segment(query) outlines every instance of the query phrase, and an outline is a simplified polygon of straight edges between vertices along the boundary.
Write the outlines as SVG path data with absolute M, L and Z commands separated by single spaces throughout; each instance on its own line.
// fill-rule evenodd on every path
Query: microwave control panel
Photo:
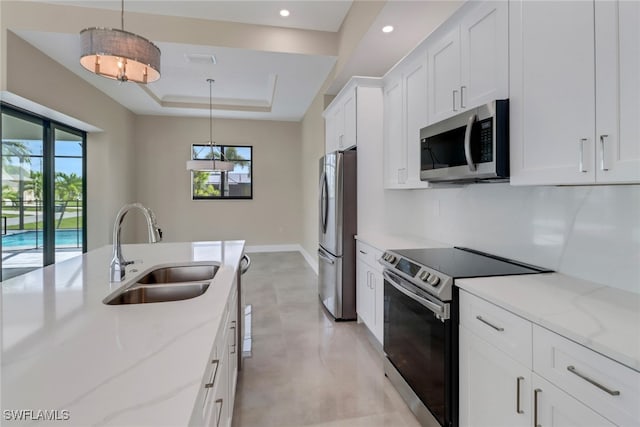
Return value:
M 493 161 L 493 121 L 491 117 L 486 119 L 478 122 L 479 136 L 479 146 L 480 150 L 478 163 L 491 162 Z

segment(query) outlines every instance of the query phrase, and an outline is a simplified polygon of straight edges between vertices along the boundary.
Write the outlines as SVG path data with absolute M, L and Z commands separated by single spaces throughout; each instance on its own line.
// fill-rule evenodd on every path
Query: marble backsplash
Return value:
M 572 276 L 640 294 L 640 185 L 561 187 L 515 187 L 505 183 L 494 184 L 474 184 L 460 187 L 405 191 L 384 190 L 380 206 L 383 210 L 377 221 L 389 233 L 415 236 L 479 250 L 541 266 Z

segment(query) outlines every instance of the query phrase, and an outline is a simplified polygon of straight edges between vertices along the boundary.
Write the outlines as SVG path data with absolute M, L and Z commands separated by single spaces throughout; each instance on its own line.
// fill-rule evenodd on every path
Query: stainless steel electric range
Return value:
M 456 279 L 478 277 L 533 274 L 551 271 L 466 248 L 446 248 L 387 250 L 379 261 L 384 267 L 384 331 L 385 373 L 402 396 L 423 426 L 458 427 L 458 288 L 453 286 Z

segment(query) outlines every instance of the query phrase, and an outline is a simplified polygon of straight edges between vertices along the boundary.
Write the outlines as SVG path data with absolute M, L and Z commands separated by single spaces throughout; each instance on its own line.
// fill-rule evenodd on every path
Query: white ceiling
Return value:
M 209 93 L 207 78 L 216 79 L 213 88 L 214 117 L 299 121 L 336 63 L 336 57 L 324 54 L 304 54 L 304 49 L 288 54 L 288 47 L 279 52 L 245 48 L 215 46 L 203 44 L 189 44 L 166 41 L 156 43 L 162 51 L 161 80 L 145 85 L 118 82 L 97 76 L 83 69 L 79 64 L 80 38 L 76 30 L 63 33 L 44 32 L 31 29 L 12 29 L 19 36 L 136 114 L 204 117 L 208 115 Z M 381 76 L 461 5 L 461 0 L 428 1 L 388 0 L 345 63 L 341 64 L 327 93 L 336 94 L 352 75 Z M 162 14 L 237 22 L 248 24 L 288 26 L 305 29 L 337 31 L 353 1 L 349 0 L 312 1 L 242 0 L 227 1 L 127 0 L 125 4 L 125 28 L 128 12 L 148 13 L 144 20 L 151 23 L 154 15 Z M 40 0 L 53 5 L 69 5 L 94 8 L 96 15 L 107 12 L 99 8 L 110 9 L 109 13 L 120 9 L 120 0 Z M 215 56 L 216 64 L 187 62 L 185 55 Z M 289 18 L 281 18 L 277 12 L 284 7 L 292 11 Z M 389 34 L 382 33 L 381 27 L 391 24 L 396 30 Z M 330 33 L 307 33 L 312 40 L 317 35 Z M 192 37 L 189 43 L 198 43 L 199 38 Z M 285 41 L 292 47 L 290 38 Z
M 296 28 L 334 32 L 338 31 L 343 20 L 351 5 L 352 0 L 293 0 L 163 0 L 126 0 L 124 4 L 126 22 L 126 12 L 135 12 L 213 20 Z M 41 2 L 113 10 L 121 10 L 121 0 L 32 0 Z M 290 11 L 290 16 L 284 18 L 279 15 L 280 9 L 286 9 Z
M 19 29 L 12 29 L 16 34 L 50 57 L 136 114 L 187 116 L 208 116 L 209 88 L 206 78 L 214 79 L 213 91 L 214 117 L 297 121 L 301 119 L 337 60 L 335 56 L 281 52 L 182 43 L 156 42 L 161 51 L 161 77 L 158 81 L 145 85 L 121 83 L 92 74 L 81 67 L 78 60 L 80 49 L 80 37 L 78 33 L 64 33 Z M 233 1 L 127 0 L 125 4 L 125 29 L 128 11 L 135 12 L 192 17 L 265 25 L 277 25 L 307 29 L 337 31 L 351 4 L 351 0 L 325 1 Z M 45 0 L 41 2 L 57 5 L 97 8 L 120 9 L 120 0 L 80 1 Z M 189 62 L 186 57 L 191 54 L 214 56 L 216 63 Z M 287 18 L 281 18 L 278 12 L 282 8 L 288 8 L 292 14 Z

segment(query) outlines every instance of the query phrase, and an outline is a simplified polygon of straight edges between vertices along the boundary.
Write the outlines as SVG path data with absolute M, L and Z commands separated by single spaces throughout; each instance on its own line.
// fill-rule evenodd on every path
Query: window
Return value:
M 86 251 L 86 211 L 85 207 L 86 193 L 86 133 L 36 115 L 1 103 L 0 108 L 0 124 L 2 163 L 2 202 L 0 206 L 2 237 L 1 279 L 5 280 L 28 271 L 73 257 Z
M 252 199 L 252 146 L 241 146 L 219 145 L 214 147 L 214 159 L 220 159 L 220 153 L 224 153 L 224 159 L 234 164 L 234 169 L 228 172 L 192 171 L 192 200 L 242 199 Z M 205 144 L 193 144 L 192 149 L 192 160 L 204 160 L 212 158 L 211 147 Z

